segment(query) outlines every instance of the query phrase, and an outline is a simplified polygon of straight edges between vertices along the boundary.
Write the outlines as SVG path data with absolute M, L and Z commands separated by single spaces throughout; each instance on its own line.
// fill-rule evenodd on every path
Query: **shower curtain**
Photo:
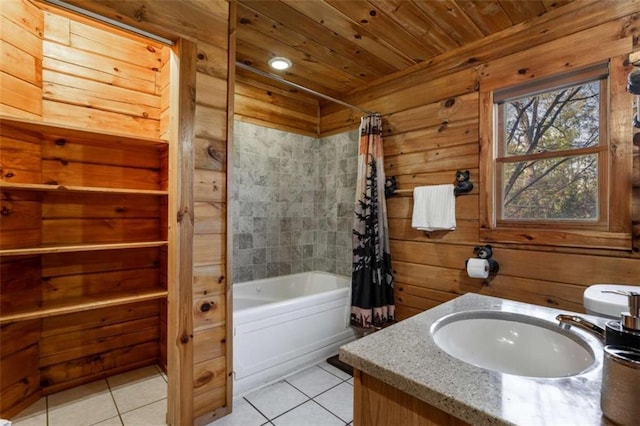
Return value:
M 385 197 L 384 191 L 385 185 L 382 133 L 382 120 L 379 114 L 363 117 L 361 121 L 355 207 L 354 211 L 352 288 L 351 325 L 362 328 L 381 327 L 394 320 L 393 275 L 391 265 Z

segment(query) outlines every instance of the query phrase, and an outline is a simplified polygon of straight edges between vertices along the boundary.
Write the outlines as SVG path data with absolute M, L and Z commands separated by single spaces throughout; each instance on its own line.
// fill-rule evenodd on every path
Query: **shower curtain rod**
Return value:
M 358 110 L 368 114 L 379 114 L 379 113 L 361 108 L 324 94 L 287 80 L 277 75 L 272 74 L 250 66 L 236 60 L 236 66 L 262 76 L 291 86 L 324 99 L 341 105 L 349 108 Z

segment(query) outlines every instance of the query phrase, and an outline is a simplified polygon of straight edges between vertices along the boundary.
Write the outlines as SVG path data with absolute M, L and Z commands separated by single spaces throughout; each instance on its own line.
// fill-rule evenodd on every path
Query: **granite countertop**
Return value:
M 476 424 L 506 424 L 529 425 L 541 424 L 568 425 L 597 425 L 608 424 L 600 409 L 600 392 L 603 354 L 602 345 L 598 340 L 582 330 L 572 329 L 589 343 L 596 356 L 595 367 L 579 375 L 560 378 L 533 378 L 501 373 L 473 366 L 449 355 L 436 346 L 430 334 L 430 328 L 435 321 L 452 313 L 474 310 L 505 311 L 529 315 L 555 322 L 556 314 L 570 312 L 540 306 L 469 293 L 341 347 L 339 353 L 340 359 L 357 369 L 469 423 Z M 580 314 L 579 315 L 602 324 L 602 319 Z

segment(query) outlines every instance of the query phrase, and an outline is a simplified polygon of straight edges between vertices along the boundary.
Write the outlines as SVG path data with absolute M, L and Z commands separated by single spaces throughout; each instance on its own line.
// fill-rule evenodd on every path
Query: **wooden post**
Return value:
M 173 281 L 173 285 L 169 285 L 168 304 L 168 393 L 167 424 L 174 426 L 193 424 L 193 330 L 192 307 L 192 265 L 194 222 L 193 209 L 193 149 L 195 109 L 196 59 L 196 47 L 195 43 L 180 39 L 176 44 L 172 59 L 171 105 L 175 105 L 171 112 L 171 137 L 169 161 L 169 267 L 168 279 Z

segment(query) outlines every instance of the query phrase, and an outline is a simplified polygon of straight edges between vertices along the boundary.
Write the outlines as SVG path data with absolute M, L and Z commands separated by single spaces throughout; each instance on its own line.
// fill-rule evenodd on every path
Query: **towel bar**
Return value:
M 473 190 L 474 185 L 469 179 L 471 173 L 467 170 L 463 171 L 459 170 L 456 173 L 454 192 L 456 197 L 462 195 L 466 194 Z M 413 189 L 395 189 L 391 192 L 386 194 L 387 198 L 395 195 L 406 194 L 413 194 Z M 392 176 L 386 180 L 394 183 L 389 186 L 395 187 L 396 183 L 396 176 Z

